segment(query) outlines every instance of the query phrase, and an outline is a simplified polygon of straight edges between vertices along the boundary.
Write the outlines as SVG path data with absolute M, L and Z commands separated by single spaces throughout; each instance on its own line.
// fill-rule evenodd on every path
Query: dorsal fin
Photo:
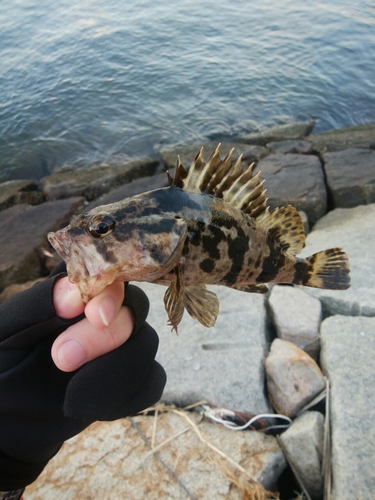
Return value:
M 280 243 L 280 250 L 292 256 L 294 256 L 301 252 L 305 239 L 305 234 L 302 220 L 297 210 L 291 205 L 277 208 L 271 212 L 269 210 L 269 206 L 257 219 L 257 225 L 261 225 L 267 232 L 274 230 L 273 238 L 278 240 Z
M 203 146 L 200 150 L 188 170 L 183 167 L 179 157 L 174 177 L 172 180 L 169 176 L 169 183 L 174 185 L 186 191 L 195 192 L 205 192 L 219 198 L 223 199 L 233 207 L 242 211 L 255 218 L 264 212 L 266 208 L 265 190 L 263 188 L 264 181 L 260 181 L 259 173 L 254 176 L 252 174 L 252 169 L 253 165 L 251 165 L 244 171 L 242 167 L 242 154 L 233 164 L 232 157 L 234 148 L 230 150 L 224 160 L 221 160 L 219 152 L 220 143 L 214 151 L 206 163 L 203 158 Z

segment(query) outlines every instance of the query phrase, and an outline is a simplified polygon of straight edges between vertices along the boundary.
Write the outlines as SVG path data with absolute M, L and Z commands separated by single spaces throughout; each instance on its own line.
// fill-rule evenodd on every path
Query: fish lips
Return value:
M 48 233 L 47 237 L 49 242 L 63 260 L 67 261 L 70 257 L 71 240 L 65 231 L 59 231 L 53 232 Z

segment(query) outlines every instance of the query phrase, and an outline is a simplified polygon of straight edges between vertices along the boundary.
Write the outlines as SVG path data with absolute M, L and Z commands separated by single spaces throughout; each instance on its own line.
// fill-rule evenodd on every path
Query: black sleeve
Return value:
M 0 491 L 21 488 L 35 480 L 46 464 L 57 452 L 65 440 L 80 432 L 95 420 L 112 420 L 133 414 L 155 403 L 161 396 L 166 380 L 165 371 L 155 360 L 158 343 L 158 335 L 145 321 L 148 310 L 148 299 L 142 291 L 132 285 L 127 286 L 125 304 L 132 308 L 135 318 L 135 328 L 129 340 L 116 349 L 90 362 L 71 373 L 62 372 L 54 364 L 50 354 L 52 345 L 57 336 L 69 326 L 81 320 L 83 315 L 70 320 L 59 318 L 53 308 L 52 294 L 55 281 L 65 274 L 61 267 L 46 280 L 13 297 L 0 306 Z

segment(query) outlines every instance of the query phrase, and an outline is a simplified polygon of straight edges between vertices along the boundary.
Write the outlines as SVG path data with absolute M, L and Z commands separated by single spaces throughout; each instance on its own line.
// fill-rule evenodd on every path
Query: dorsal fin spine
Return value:
M 193 161 L 189 170 L 184 168 L 179 156 L 174 178 L 172 184 L 186 191 L 197 192 L 204 192 L 218 198 L 221 198 L 233 207 L 255 218 L 262 214 L 266 209 L 265 189 L 263 191 L 263 185 L 264 181 L 260 181 L 259 173 L 252 175 L 253 163 L 243 171 L 241 154 L 234 163 L 232 159 L 234 149 L 233 147 L 222 161 L 219 154 L 220 144 L 215 148 L 206 164 L 204 161 L 203 154 L 203 148 L 201 148 Z

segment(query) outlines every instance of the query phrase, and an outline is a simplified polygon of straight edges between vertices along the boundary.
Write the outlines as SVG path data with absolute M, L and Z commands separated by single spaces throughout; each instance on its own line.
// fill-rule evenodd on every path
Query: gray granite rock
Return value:
M 77 436 L 65 442 L 61 450 L 48 464 L 38 479 L 26 489 L 25 495 L 28 500 L 52 499 L 71 500 L 83 499 L 172 500 L 198 499 L 203 500 L 243 500 L 244 496 L 240 488 L 234 485 L 225 470 L 242 479 L 253 477 L 268 489 L 276 486 L 275 482 L 285 467 L 285 459 L 275 438 L 256 431 L 246 432 L 234 432 L 206 421 L 199 422 L 199 416 L 195 413 L 182 412 L 178 414 L 167 412 L 152 416 L 137 416 L 130 419 L 121 419 L 114 422 L 97 422 Z M 221 451 L 246 471 L 247 475 L 240 473 L 226 460 L 201 441 L 183 415 L 187 416 L 197 428 L 203 439 Z M 152 453 L 146 443 L 151 444 L 153 434 L 155 447 L 166 443 Z M 264 492 L 255 498 L 265 498 Z
M 307 411 L 296 418 L 293 423 L 280 437 L 281 440 L 289 456 L 312 500 L 321 500 L 323 491 L 322 461 L 323 453 L 324 429 L 324 418 L 321 413 L 314 411 Z
M 83 205 L 84 199 L 79 197 L 52 202 L 48 202 L 35 206 L 19 205 L 3 210 L 0 222 L 0 290 L 13 283 L 21 283 L 38 278 L 43 274 L 43 259 L 42 250 L 50 248 L 46 236 L 49 231 L 55 230 L 67 224 L 73 215 L 80 211 Z
M 272 320 L 279 338 L 292 342 L 305 351 L 316 360 L 319 352 L 319 330 L 322 317 L 322 311 L 321 304 L 319 300 L 307 294 L 301 288 L 286 286 L 273 286 L 269 299 L 269 303 Z
M 204 158 L 207 161 L 212 153 L 216 148 L 218 144 L 217 140 L 201 143 L 187 146 L 185 145 L 177 145 L 171 148 L 162 148 L 159 152 L 161 159 L 168 169 L 176 167 L 178 154 L 180 156 L 181 162 L 185 168 L 189 168 L 194 159 L 203 145 L 204 149 Z M 240 154 L 243 154 L 243 160 L 248 165 L 262 158 L 268 154 L 268 150 L 266 148 L 258 146 L 250 146 L 241 142 L 222 142 L 220 148 L 220 155 L 223 160 L 232 148 L 236 148 L 233 154 L 233 159 L 237 159 Z
M 350 148 L 362 148 L 375 149 L 375 124 L 367 124 L 369 125 L 352 126 L 311 135 L 307 139 L 312 142 L 313 149 L 321 153 L 333 151 L 338 151 Z
M 375 316 L 375 275 L 373 271 L 375 267 L 375 233 L 374 229 L 375 211 L 375 204 L 348 209 L 336 209 L 330 212 L 317 223 L 306 239 L 306 245 L 300 255 L 305 257 L 325 248 L 336 247 L 342 247 L 348 254 L 351 270 L 351 288 L 344 291 L 319 290 L 305 287 L 306 292 L 320 299 L 323 305 L 324 315 L 334 315 L 332 314 Z
M 307 215 L 304 211 L 300 210 L 299 209 L 299 214 L 302 220 L 304 228 L 305 235 L 307 235 L 310 231 L 310 226 L 309 221 Z
M 155 172 L 158 162 L 152 159 L 146 158 L 142 159 L 136 159 L 120 165 L 109 165 L 78 169 L 70 167 L 66 167 L 56 171 L 51 175 L 41 179 L 41 183 L 48 200 L 52 200 L 77 196 L 83 196 L 88 200 L 92 200 L 123 184 L 127 183 L 137 178 L 149 176 Z
M 125 184 L 113 190 L 87 205 L 86 211 L 98 206 L 116 202 L 128 197 L 134 196 L 144 192 L 168 186 L 168 180 L 166 172 L 149 177 L 146 177 L 132 181 L 132 182 Z M 172 175 L 171 170 L 170 173 Z
M 318 157 L 310 155 L 287 154 L 283 155 L 277 154 L 273 154 L 259 161 L 256 170 L 261 170 L 261 178 L 266 180 L 265 187 L 267 190 L 268 204 L 273 208 L 289 204 L 294 206 L 299 210 L 303 210 L 307 215 L 310 223 L 314 223 L 326 213 L 327 203 L 327 195 L 324 177 L 323 169 Z
M 323 370 L 328 376 L 331 387 L 330 393 L 332 456 L 332 479 L 333 483 L 332 500 L 374 499 L 375 483 L 374 465 L 375 449 L 375 428 L 374 424 L 375 406 L 375 371 L 374 367 L 375 349 L 375 318 L 341 316 L 337 315 L 326 319 L 322 324 L 321 333 L 321 362 Z
M 292 343 L 288 341 L 279 339 L 275 339 L 272 344 L 265 365 L 268 395 L 271 403 L 276 412 L 291 417 L 295 416 L 301 409 L 315 398 L 320 393 L 324 390 L 325 386 L 324 378 L 317 364 L 309 355 Z
M 342 207 L 349 208 L 364 204 L 375 203 L 375 151 L 367 149 L 352 148 L 343 151 L 327 153 L 323 155 L 324 165 L 326 176 L 328 190 L 334 207 Z
M 271 142 L 283 141 L 293 139 L 299 139 L 309 135 L 312 131 L 315 125 L 314 121 L 309 122 L 293 122 L 268 128 L 259 132 L 248 134 L 240 138 L 242 141 L 251 144 L 264 145 Z
M 205 399 L 215 406 L 224 406 L 234 410 L 245 411 L 252 414 L 269 412 L 270 407 L 264 392 L 264 364 L 267 348 L 265 332 L 266 324 L 266 313 L 263 296 L 234 291 L 224 287 L 209 287 L 218 294 L 220 302 L 220 311 L 215 327 L 207 329 L 191 318 L 186 312 L 179 327 L 177 336 L 167 324 L 167 317 L 164 307 L 163 298 L 166 288 L 162 286 L 143 283 L 139 285 L 147 292 L 151 305 L 148 321 L 159 332 L 160 344 L 157 359 L 166 368 L 168 379 L 162 401 L 183 406 Z
M 310 141 L 306 140 L 291 139 L 289 140 L 274 142 L 267 143 L 266 147 L 273 153 L 280 153 L 287 154 L 285 153 L 303 154 L 307 154 L 311 153 L 312 149 L 312 145 Z
M 38 187 L 37 183 L 31 180 L 11 180 L 6 182 L 0 183 L 0 210 L 2 210 L 16 204 L 22 204 L 35 205 L 44 201 L 44 195 L 38 191 Z

